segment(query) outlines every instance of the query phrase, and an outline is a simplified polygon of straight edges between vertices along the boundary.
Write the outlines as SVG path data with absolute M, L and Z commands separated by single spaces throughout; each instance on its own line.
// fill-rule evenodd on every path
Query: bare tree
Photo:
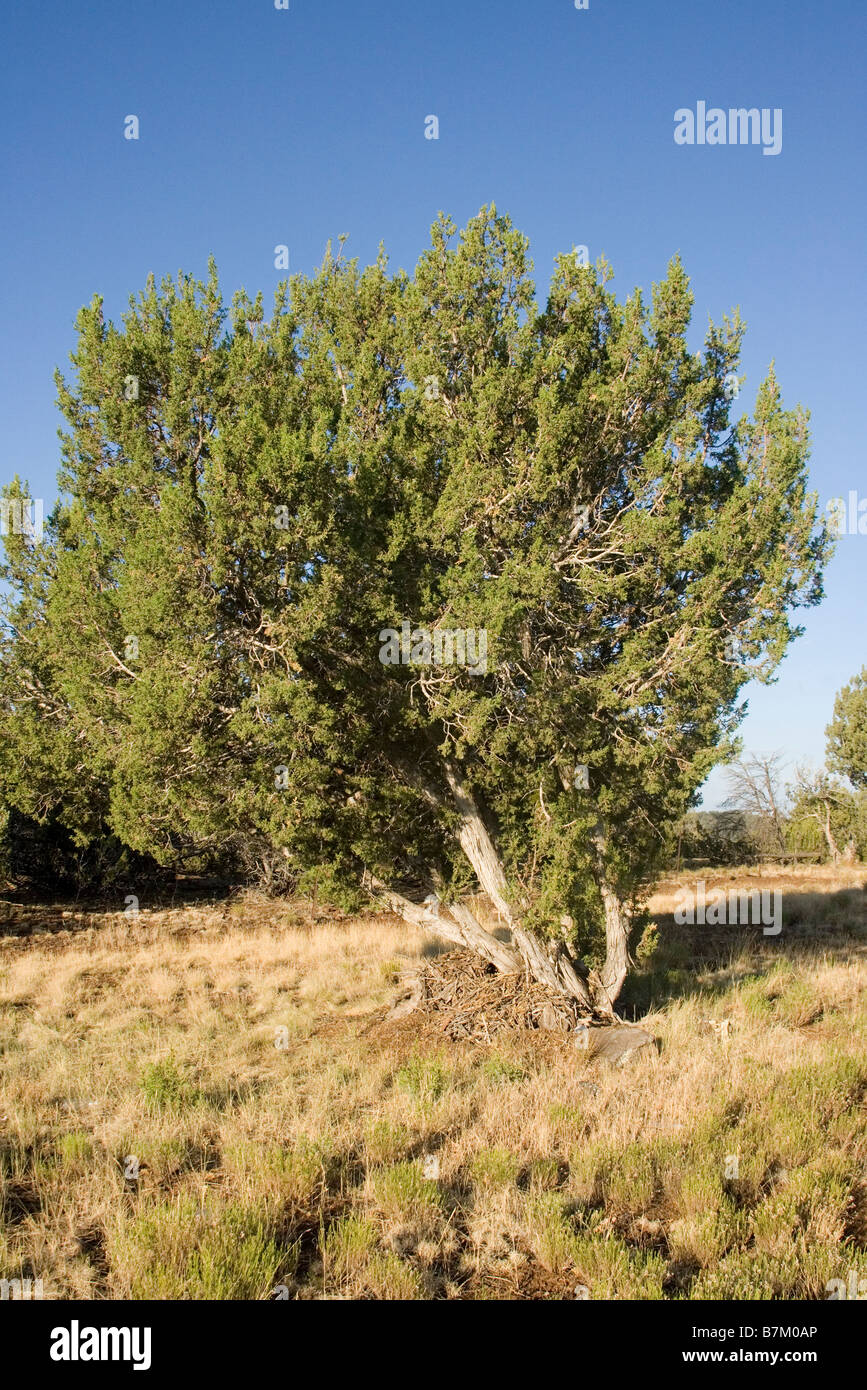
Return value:
M 776 752 L 769 754 L 749 754 L 726 769 L 729 795 L 724 804 L 726 808 L 743 810 L 757 817 L 762 848 L 783 856 L 787 849 L 785 834 L 786 819 L 784 810 L 785 800 L 782 788 L 782 778 L 786 763 L 783 753 Z

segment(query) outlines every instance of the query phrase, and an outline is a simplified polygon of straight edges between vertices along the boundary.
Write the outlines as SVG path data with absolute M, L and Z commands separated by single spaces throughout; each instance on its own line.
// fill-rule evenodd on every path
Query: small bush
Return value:
M 178 1065 L 173 1055 L 151 1064 L 145 1069 L 141 1079 L 141 1088 L 149 1109 L 158 1112 L 179 1113 L 200 1103 L 202 1096 Z
M 557 1194 L 546 1192 L 532 1195 L 525 1200 L 523 1210 L 526 1240 L 535 1257 L 551 1272 L 558 1274 L 574 1265 L 575 1233 L 566 1217 L 563 1199 Z
M 281 1248 L 274 1238 L 269 1218 L 261 1208 L 231 1204 L 205 1209 L 191 1197 L 182 1197 L 171 1205 L 155 1205 L 109 1234 L 108 1250 L 115 1276 L 128 1285 L 132 1299 L 216 1301 L 268 1299 L 276 1283 L 294 1269 L 298 1257 L 295 1247 Z
M 468 1166 L 474 1183 L 483 1188 L 507 1187 L 515 1183 L 521 1166 L 519 1160 L 512 1154 L 501 1148 L 481 1149 L 474 1154 Z
M 410 1131 L 403 1125 L 393 1123 L 385 1119 L 368 1122 L 365 1131 L 364 1141 L 365 1151 L 368 1161 L 373 1164 L 383 1164 L 397 1161 L 406 1153 L 412 1141 Z
M 327 1231 L 321 1244 L 326 1280 L 332 1280 L 339 1284 L 362 1279 L 365 1271 L 378 1244 L 377 1230 L 372 1220 L 363 1214 L 352 1212 L 334 1223 Z
M 60 1137 L 57 1144 L 58 1157 L 64 1166 L 72 1167 L 91 1159 L 93 1155 L 93 1146 L 90 1136 L 82 1131 L 73 1131 Z
M 654 1252 L 632 1250 L 621 1238 L 611 1234 L 603 1235 L 595 1233 L 578 1235 L 570 1243 L 570 1253 L 576 1269 L 589 1289 L 591 1299 L 656 1301 L 663 1298 L 663 1284 L 666 1268 L 664 1260 Z
M 493 1085 L 499 1085 L 517 1082 L 524 1080 L 527 1074 L 523 1067 L 510 1059 L 495 1054 L 485 1060 L 480 1070 L 486 1081 Z
M 450 1079 L 450 1074 L 439 1058 L 423 1058 L 418 1053 L 414 1053 L 397 1072 L 395 1076 L 396 1085 L 422 1103 L 430 1103 L 436 1101 L 444 1094 Z
M 323 1183 L 327 1182 L 328 1175 L 333 1159 L 325 1144 L 301 1137 L 293 1146 L 246 1144 L 233 1146 L 224 1153 L 223 1160 L 224 1167 L 253 1188 L 264 1188 L 283 1199 L 302 1205 L 311 1205 Z
M 400 1220 L 428 1217 L 439 1210 L 441 1205 L 441 1195 L 435 1181 L 425 1178 L 419 1165 L 411 1162 L 404 1162 L 370 1174 L 369 1187 L 374 1202 L 390 1218 Z

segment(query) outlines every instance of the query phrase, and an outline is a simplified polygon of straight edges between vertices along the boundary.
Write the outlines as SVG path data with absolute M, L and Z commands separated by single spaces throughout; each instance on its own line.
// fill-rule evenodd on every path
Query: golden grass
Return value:
M 3 938 L 0 947 L 0 1203 L 0 1278 L 40 1278 L 50 1298 L 563 1298 L 583 1285 L 593 1298 L 824 1298 L 828 1279 L 867 1274 L 866 870 L 809 868 L 762 881 L 783 888 L 787 928 L 774 940 L 674 927 L 666 919 L 678 881 L 734 885 L 746 875 L 683 874 L 660 885 L 651 903 L 663 943 L 630 983 L 625 1003 L 659 1039 L 660 1050 L 617 1069 L 592 1061 L 562 1038 L 532 1033 L 485 1047 L 405 1040 L 363 1029 L 369 1017 L 392 997 L 395 974 L 436 944 L 390 916 L 311 921 L 301 908 L 253 898 L 215 906 L 69 919 L 66 933 Z

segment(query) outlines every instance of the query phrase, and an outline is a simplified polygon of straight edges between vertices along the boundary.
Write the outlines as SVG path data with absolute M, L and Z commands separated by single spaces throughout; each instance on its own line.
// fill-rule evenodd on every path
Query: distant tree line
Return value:
M 800 858 L 835 864 L 867 860 L 867 666 L 837 694 L 831 723 L 826 728 L 826 765 L 819 769 L 797 766 L 792 782 L 784 784 L 785 764 L 781 754 L 749 755 L 729 767 L 729 796 L 724 810 L 712 812 L 689 812 L 679 822 L 673 865 L 696 862 L 722 866 L 765 860 Z

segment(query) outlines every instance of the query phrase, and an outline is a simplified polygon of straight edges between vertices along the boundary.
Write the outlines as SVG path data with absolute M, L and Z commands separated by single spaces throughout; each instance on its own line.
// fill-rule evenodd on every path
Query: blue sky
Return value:
M 6 327 L 1 346 L 2 478 L 18 473 L 51 505 L 58 459 L 52 374 L 74 345 L 74 314 L 98 291 L 115 318 L 149 273 L 204 272 L 208 253 L 216 255 L 224 291 L 274 289 L 274 245 L 288 244 L 291 271 L 312 271 L 329 239 L 348 233 L 347 252 L 367 262 L 383 240 L 394 266 L 413 267 L 440 208 L 461 224 L 492 200 L 530 237 L 539 294 L 544 297 L 555 254 L 581 244 L 612 262 L 620 294 L 661 277 L 670 255 L 680 251 L 695 291 L 695 349 L 707 322 L 738 304 L 748 325 L 741 404 L 749 411 L 759 380 L 774 357 L 786 402 L 812 410 L 812 482 L 822 499 L 867 489 L 861 404 L 865 397 L 864 66 L 867 9 L 855 0 L 729 0 L 724 4 L 595 0 L 579 12 L 571 0 L 291 0 L 285 12 L 268 0 L 151 0 L 138 6 L 103 0 L 77 5 L 50 1 L 7 8 L 0 25 L 4 59 L 0 172 L 8 203 L 0 227 L 2 294 Z M 820 608 L 805 614 L 806 634 L 790 651 L 774 688 L 750 687 L 745 747 L 820 763 L 835 691 L 866 662 L 867 535 L 841 537 Z M 783 150 L 767 157 L 759 146 L 677 146 L 673 112 L 701 100 L 716 106 L 782 109 Z M 708 785 L 705 805 L 717 805 L 723 792 L 719 772 Z M 139 116 L 140 140 L 123 139 L 124 117 Z M 424 139 L 425 116 L 439 118 L 439 140 Z

